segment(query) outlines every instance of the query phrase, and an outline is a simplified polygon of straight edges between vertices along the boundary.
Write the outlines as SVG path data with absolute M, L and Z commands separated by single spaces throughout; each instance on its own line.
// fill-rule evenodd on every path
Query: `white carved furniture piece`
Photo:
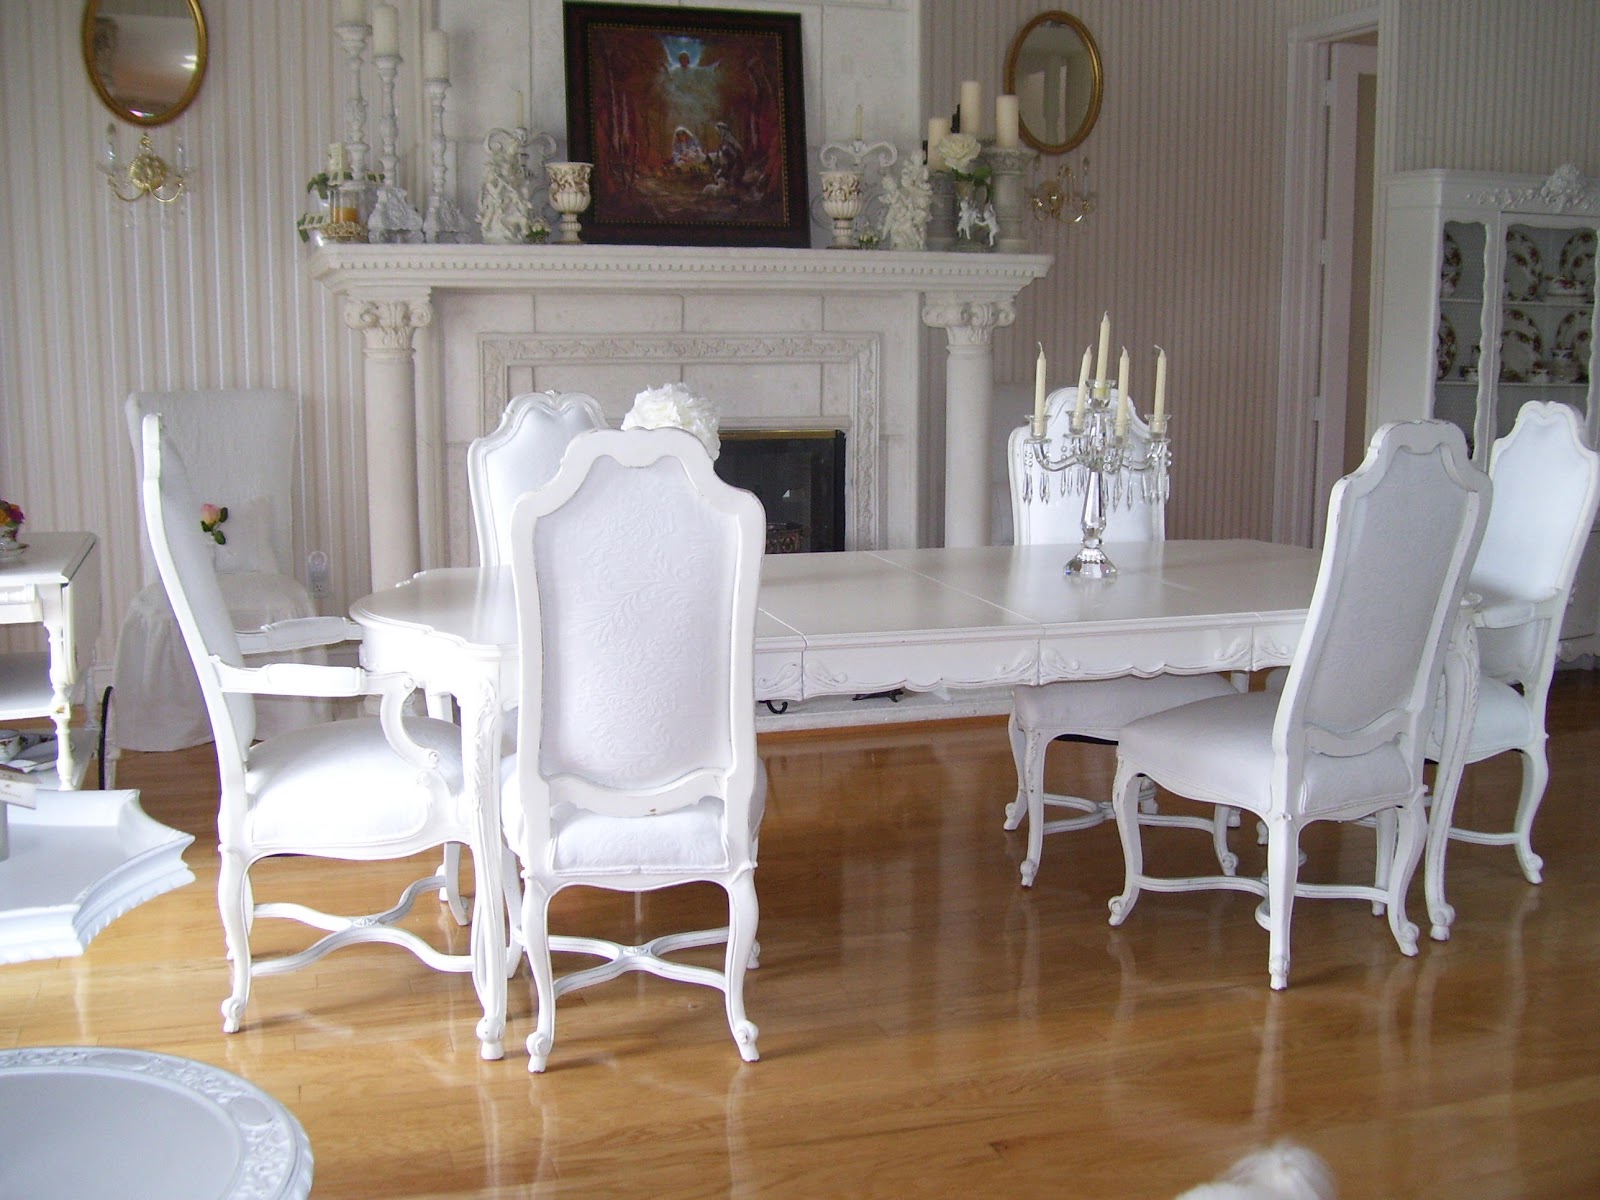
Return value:
M 569 442 L 578 434 L 608 427 L 597 401 L 584 393 L 522 393 L 508 403 L 495 430 L 469 444 L 467 459 L 468 482 L 480 564 L 488 566 L 510 563 L 510 513 L 518 496 L 542 486 L 554 477 Z
M 199 532 L 199 503 L 228 508 L 228 518 L 218 528 L 226 541 L 212 545 L 222 595 L 235 629 L 254 630 L 273 622 L 317 616 L 316 604 L 305 585 L 294 575 L 293 498 L 297 476 L 298 402 L 292 393 L 275 389 L 221 389 L 174 392 L 135 392 L 124 406 L 138 479 L 142 470 L 143 418 L 160 412 L 167 434 L 186 463 L 197 506 L 190 521 Z M 147 553 L 146 583 L 125 614 L 119 637 L 112 704 L 112 742 L 120 749 L 167 751 L 203 744 L 212 737 L 212 726 L 167 594 Z M 262 736 L 328 720 L 332 709 L 325 698 L 263 697 L 256 709 Z M 309 651 L 306 661 L 320 661 L 317 651 Z
M 1575 411 L 1563 403 L 1536 401 L 1522 405 L 1510 433 L 1495 442 L 1488 462 L 1494 500 L 1467 591 L 1474 595 L 1479 665 L 1461 762 L 1442 761 L 1443 719 L 1437 721 L 1428 754 L 1440 761 L 1427 854 L 1427 897 L 1434 939 L 1447 940 L 1454 913 L 1443 897 L 1446 840 L 1513 847 L 1521 870 L 1530 883 L 1542 882 L 1542 860 L 1531 847 L 1531 833 L 1548 780 L 1545 713 L 1561 628 L 1578 562 L 1600 498 L 1600 456 L 1586 444 Z M 1521 783 L 1510 830 L 1488 831 L 1455 827 L 1453 813 L 1462 767 L 1513 751 L 1522 757 Z
M 1399 172 L 1384 181 L 1384 273 L 1376 359 L 1376 420 L 1441 417 L 1461 426 L 1479 466 L 1486 464 L 1492 443 L 1509 432 L 1523 404 L 1556 401 L 1574 409 L 1590 446 L 1600 444 L 1600 395 L 1592 353 L 1596 334 L 1595 252 L 1600 230 L 1600 181 L 1567 164 L 1548 176 L 1442 170 Z M 1560 654 L 1564 658 L 1600 652 L 1600 532 L 1590 536 L 1564 620 Z
M 1062 736 L 1115 742 L 1121 727 L 1131 720 L 1198 699 L 1229 694 L 1236 690 L 1219 674 L 1141 676 L 1135 663 L 1129 661 L 1126 674 L 1109 679 L 1064 681 L 1015 687 L 1008 728 L 1017 774 L 1017 793 L 1006 809 L 1005 827 L 1009 830 L 1028 820 L 1028 848 L 1020 868 L 1022 886 L 1032 886 L 1040 865 L 1044 835 L 1089 828 L 1111 818 L 1111 802 L 1045 792 L 1043 783 L 1049 743 Z M 1067 472 L 1045 470 L 1036 458 L 1031 426 L 1024 424 L 1011 431 L 1007 455 L 1013 523 L 1017 545 L 1070 545 L 1080 540 L 1084 519 L 1085 489 L 1070 487 Z M 1165 490 L 1146 491 L 1141 480 L 1113 476 L 1105 504 L 1102 538 L 1113 543 L 1163 541 L 1165 534 Z M 1066 434 L 1076 408 L 1077 386 L 1058 389 L 1046 398 L 1045 435 L 1053 440 Z M 1131 442 L 1144 442 L 1146 428 L 1135 416 L 1128 427 Z M 1146 812 L 1147 821 L 1192 823 L 1193 818 L 1166 816 Z M 1083 588 L 1085 580 L 1061 579 L 1061 588 Z M 1067 814 L 1046 821 L 1046 809 L 1065 810 Z
M 83 532 L 27 532 L 26 550 L 21 557 L 0 564 L 0 624 L 36 624 L 44 627 L 48 645 L 45 651 L 24 651 L 0 655 L 0 723 L 48 716 L 54 724 L 54 770 L 28 774 L 29 782 L 64 789 L 78 788 L 94 754 L 99 729 L 87 691 L 96 640 L 100 629 L 99 544 L 94 534 Z M 74 708 L 84 715 L 75 725 Z M 0 767 L 0 776 L 17 775 Z M 0 822 L 6 809 L 0 804 Z
M 129 1197 L 228 1197 L 232 1200 L 304 1200 L 312 1190 L 314 1156 L 303 1126 L 281 1102 L 245 1079 L 208 1063 L 144 1050 L 104 1046 L 49 1046 L 0 1049 L 0 1164 L 6 1195 L 41 1200 L 125 1200 Z
M 531 1071 L 544 1071 L 554 1042 L 556 1000 L 564 993 L 638 971 L 718 989 L 724 996 L 727 1020 L 742 1059 L 757 1060 L 757 1028 L 744 1014 L 744 974 L 757 955 L 756 853 L 767 786 L 754 731 L 754 633 L 766 516 L 753 495 L 720 481 L 701 442 L 680 429 L 593 432 L 573 442 L 552 484 L 517 501 L 512 518 L 512 566 L 523 660 L 517 756 L 509 768 L 503 807 L 506 837 L 523 865 L 522 931 L 537 992 L 536 1030 L 527 1038 Z M 661 934 L 632 947 L 597 937 L 550 934 L 548 909 L 555 892 L 578 885 L 637 893 L 696 882 L 714 882 L 727 892 L 729 919 L 725 928 Z M 678 950 L 726 943 L 720 971 L 668 956 Z M 599 956 L 600 964 L 555 977 L 551 951 Z
M 412 883 L 388 912 L 353 918 L 327 914 L 293 902 L 254 903 L 249 873 L 264 859 L 284 854 L 362 861 L 402 858 L 452 842 L 468 844 L 479 864 L 503 853 L 497 828 L 464 797 L 460 731 L 448 722 L 406 716 L 403 709 L 415 686 L 404 673 L 375 676 L 361 669 L 281 661 L 245 667 L 244 650 L 275 653 L 347 640 L 360 632 L 343 618 L 305 618 L 275 623 L 252 636 L 235 633 L 215 570 L 210 543 L 192 517 L 197 505 L 181 459 L 163 433 L 160 414 L 143 418 L 143 511 L 151 546 L 211 716 L 220 777 L 218 902 L 231 971 L 231 991 L 222 1006 L 224 1032 L 240 1029 L 253 978 L 307 967 L 340 946 L 372 941 L 401 946 L 436 970 L 465 972 L 482 963 L 474 978 L 485 1009 L 478 1031 L 484 1058 L 499 1058 L 506 976 L 516 957 L 507 950 L 501 892 L 476 889 L 471 955 L 445 954 L 398 924 L 421 891 L 446 884 L 438 874 Z M 375 697 L 380 715 L 322 723 L 257 740 L 255 696 Z M 255 922 L 269 918 L 295 919 L 326 933 L 306 949 L 259 960 L 252 958 L 250 935 Z
M 1363 899 L 1387 911 L 1389 927 L 1403 954 L 1417 954 L 1417 928 L 1405 917 L 1405 897 L 1426 837 L 1424 754 L 1449 638 L 1488 513 L 1489 479 L 1469 462 L 1462 433 L 1444 421 L 1387 424 L 1375 434 L 1362 467 L 1336 484 L 1330 499 L 1328 532 L 1312 604 L 1282 692 L 1257 691 L 1195 702 L 1129 723 L 1122 729 L 1113 803 L 1125 861 L 1125 889 L 1110 901 L 1112 925 L 1123 924 L 1143 891 L 1236 890 L 1263 898 L 1256 919 L 1268 929 L 1270 986 L 1282 990 L 1289 983 L 1291 910 L 1297 897 Z M 1266 875 L 1170 876 L 1148 874 L 1137 805 L 1143 777 L 1194 801 L 1249 810 L 1267 825 Z M 1374 884 L 1299 882 L 1300 829 L 1317 820 L 1354 821 L 1377 818 L 1378 850 Z

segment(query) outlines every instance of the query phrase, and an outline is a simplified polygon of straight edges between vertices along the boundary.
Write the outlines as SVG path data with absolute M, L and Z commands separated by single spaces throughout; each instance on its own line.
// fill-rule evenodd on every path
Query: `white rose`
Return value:
M 947 167 L 953 171 L 966 173 L 979 156 L 982 148 L 977 138 L 967 134 L 956 133 L 947 135 L 939 141 L 938 152 Z
M 719 456 L 718 418 L 714 407 L 707 399 L 694 395 L 682 383 L 674 382 L 638 393 L 630 411 L 620 424 L 623 430 L 638 429 L 677 428 L 685 430 L 699 439 L 713 460 Z

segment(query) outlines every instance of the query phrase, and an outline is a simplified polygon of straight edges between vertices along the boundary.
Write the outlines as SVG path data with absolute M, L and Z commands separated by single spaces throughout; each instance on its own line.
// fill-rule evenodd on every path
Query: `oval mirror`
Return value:
M 121 119 L 138 125 L 155 126 L 172 121 L 188 107 L 199 90 L 207 65 L 207 34 L 199 0 L 87 0 L 82 25 L 82 52 L 92 85 L 107 108 Z
M 1044 154 L 1062 154 L 1074 148 L 1087 137 L 1097 118 L 1101 102 L 1103 81 L 1101 59 L 1093 37 L 1081 21 L 1063 11 L 1047 11 L 1031 19 L 1013 39 L 1005 65 L 1005 89 L 1018 97 L 1021 139 Z

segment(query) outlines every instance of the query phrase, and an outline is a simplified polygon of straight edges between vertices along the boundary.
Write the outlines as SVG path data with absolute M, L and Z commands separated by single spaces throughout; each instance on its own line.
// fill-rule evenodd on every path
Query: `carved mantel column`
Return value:
M 420 569 L 416 393 L 412 331 L 431 323 L 434 314 L 428 290 L 391 295 L 362 294 L 348 297 L 344 313 L 346 324 L 363 334 L 367 486 L 371 587 L 375 590 L 407 580 Z
M 990 536 L 989 422 L 993 399 L 993 330 L 1014 323 L 1015 311 L 1012 296 L 983 298 L 953 294 L 929 294 L 924 298 L 923 323 L 946 330 L 948 351 L 946 391 L 944 545 L 949 546 L 987 546 Z

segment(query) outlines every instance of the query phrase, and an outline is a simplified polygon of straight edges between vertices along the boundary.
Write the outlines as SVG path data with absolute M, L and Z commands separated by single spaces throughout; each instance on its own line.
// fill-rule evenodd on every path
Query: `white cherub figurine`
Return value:
M 932 200 L 931 187 L 925 159 L 920 149 L 905 161 L 899 179 L 886 173 L 881 182 L 880 194 L 885 206 L 882 231 L 893 250 L 921 250 L 926 248 L 926 231 L 930 217 Z

